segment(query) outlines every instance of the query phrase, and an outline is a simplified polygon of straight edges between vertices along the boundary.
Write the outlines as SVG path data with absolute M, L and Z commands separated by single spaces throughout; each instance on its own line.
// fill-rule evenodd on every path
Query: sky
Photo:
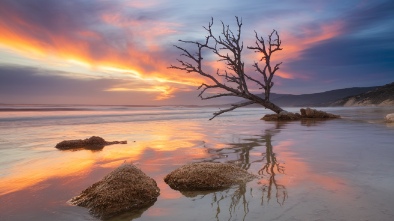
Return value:
M 0 0 L 0 103 L 11 104 L 86 104 L 131 105 L 201 105 L 229 102 L 225 100 L 200 101 L 198 86 L 207 80 L 197 74 L 188 73 L 167 68 L 171 65 L 176 65 L 181 53 L 174 45 L 185 47 L 192 52 L 196 49 L 177 40 L 204 41 L 207 34 L 204 28 L 214 18 L 214 35 L 219 35 L 222 21 L 236 32 L 236 16 L 242 19 L 242 39 L 245 46 L 243 53 L 246 71 L 253 73 L 252 63 L 259 60 L 259 55 L 245 48 L 254 44 L 254 31 L 264 38 L 275 29 L 281 37 L 283 50 L 273 54 L 273 62 L 283 62 L 274 79 L 273 93 L 306 94 L 350 87 L 378 86 L 394 82 L 394 0 L 284 0 L 280 1 L 266 0 L 201 0 L 197 1 L 175 0 L 69 0 L 65 1 L 51 0 Z M 217 68 L 224 68 L 207 50 L 203 65 L 207 72 L 215 74 Z M 255 85 L 249 84 L 252 90 L 258 92 Z

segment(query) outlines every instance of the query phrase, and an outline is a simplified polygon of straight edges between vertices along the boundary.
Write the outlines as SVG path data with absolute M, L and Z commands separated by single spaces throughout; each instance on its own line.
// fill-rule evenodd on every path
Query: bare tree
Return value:
M 240 103 L 234 104 L 229 108 L 215 112 L 210 120 L 223 113 L 242 107 L 256 103 L 277 113 L 284 111 L 284 110 L 270 101 L 270 91 L 274 84 L 271 80 L 281 64 L 271 65 L 271 58 L 273 53 L 277 51 L 282 50 L 280 37 L 276 30 L 273 30 L 266 41 L 255 32 L 255 46 L 246 47 L 261 55 L 260 61 L 256 62 L 252 65 L 258 74 L 258 77 L 245 73 L 244 62 L 242 58 L 243 43 L 241 40 L 241 33 L 242 21 L 236 16 L 236 20 L 238 28 L 235 34 L 229 27 L 222 22 L 222 31 L 220 35 L 216 37 L 213 33 L 212 29 L 213 23 L 213 17 L 207 28 L 203 27 L 208 33 L 204 42 L 178 40 L 181 42 L 194 45 L 197 51 L 192 52 L 182 47 L 175 45 L 175 47 L 182 51 L 181 56 L 186 57 L 186 60 L 178 59 L 178 65 L 172 65 L 168 68 L 178 69 L 190 73 L 197 73 L 210 80 L 210 83 L 205 82 L 200 85 L 198 89 L 201 89 L 199 96 L 202 100 L 229 96 L 240 97 L 248 100 Z M 225 63 L 227 69 L 223 70 L 216 69 L 216 73 L 209 73 L 205 71 L 203 60 L 203 54 L 207 49 L 219 58 L 218 61 Z M 249 83 L 255 83 L 263 90 L 264 98 L 250 92 L 249 87 Z

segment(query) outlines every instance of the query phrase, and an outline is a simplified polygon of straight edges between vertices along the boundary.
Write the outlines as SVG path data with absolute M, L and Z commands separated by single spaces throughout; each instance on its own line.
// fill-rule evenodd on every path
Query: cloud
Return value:
M 180 52 L 171 46 L 179 39 L 188 40 L 203 40 L 206 33 L 202 27 L 210 21 L 212 15 L 215 20 L 215 31 L 220 32 L 220 19 L 234 27 L 235 21 L 234 16 L 242 17 L 244 23 L 242 31 L 245 47 L 253 44 L 254 30 L 264 37 L 274 29 L 278 30 L 283 42 L 284 50 L 274 54 L 273 63 L 284 61 L 281 68 L 277 73 L 274 90 L 282 90 L 286 92 L 304 92 L 344 87 L 350 85 L 358 73 L 359 85 L 376 84 L 391 80 L 394 32 L 392 28 L 394 20 L 393 16 L 394 4 L 390 1 L 315 1 L 311 0 L 295 2 L 291 0 L 286 0 L 273 4 L 269 2 L 256 0 L 247 2 L 232 0 L 190 2 L 173 0 L 133 1 L 114 0 L 110 1 L 81 0 L 63 1 L 41 0 L 1 0 L 0 5 L 0 58 L 3 48 L 18 53 L 27 60 L 38 59 L 35 71 L 20 67 L 20 71 L 29 72 L 32 83 L 36 77 L 38 81 L 48 80 L 60 85 L 69 81 L 76 85 L 84 85 L 104 97 L 120 96 L 118 101 L 126 102 L 127 95 L 136 94 L 146 96 L 145 101 L 136 99 L 140 102 L 172 102 L 183 101 L 182 94 L 186 97 L 197 97 L 194 89 L 206 80 L 197 74 L 192 74 L 166 68 L 171 64 L 175 64 Z M 245 49 L 244 57 L 248 71 L 255 72 L 250 66 L 253 61 L 258 59 L 258 55 Z M 207 71 L 215 72 L 217 67 L 224 68 L 205 55 Z M 5 58 L 13 65 L 28 65 L 21 60 Z M 58 94 L 68 94 L 66 90 L 59 86 L 63 92 Z M 96 90 L 93 85 L 97 86 L 101 90 Z M 83 84 L 82 78 L 87 78 Z M 42 90 L 38 87 L 36 93 Z M 77 74 L 80 78 L 74 79 Z
M 293 70 L 293 72 L 306 74 L 311 78 L 307 81 L 320 85 L 328 85 L 324 82 L 330 82 L 330 85 L 342 85 L 336 88 L 344 87 L 382 85 L 394 81 L 394 75 L 392 75 L 394 68 L 394 31 L 390 28 L 393 24 L 394 14 L 388 12 L 394 9 L 394 3 L 387 2 L 374 5 L 361 6 L 340 18 L 340 24 L 337 29 L 339 33 L 329 38 L 325 39 L 299 51 L 299 60 L 291 60 L 287 64 L 287 68 Z
M 357 8 L 347 14 L 342 18 L 346 23 L 343 30 L 349 34 L 362 32 L 363 34 L 374 33 L 372 34 L 381 33 L 389 33 L 393 34 L 393 29 L 391 28 L 394 23 L 394 1 L 377 1 L 372 3 L 366 4 L 360 3 Z
M 142 88 L 141 85 L 133 85 L 131 86 L 127 84 L 122 84 L 120 85 L 116 85 L 112 87 L 105 90 L 105 91 L 112 92 L 140 92 L 153 93 L 157 94 L 155 100 L 166 100 L 175 96 L 174 93 L 180 90 L 178 88 L 167 85 L 154 85 L 148 86 L 150 85 L 146 85 Z
M 169 63 L 163 50 L 162 43 L 168 36 L 176 32 L 175 28 L 179 24 L 149 19 L 146 15 L 140 15 L 132 8 L 124 6 L 120 0 L 110 4 L 105 1 L 74 1 L 70 2 L 42 0 L 38 1 L 21 1 L 1 1 L 0 6 L 0 30 L 1 34 L 0 39 L 1 45 L 18 51 L 28 57 L 41 56 L 41 57 L 54 56 L 64 60 L 90 64 L 93 68 L 108 67 L 133 71 L 125 71 L 126 74 L 132 73 L 136 77 L 142 79 L 146 78 L 179 83 L 180 84 L 195 85 L 198 77 L 186 75 L 182 72 L 173 71 L 169 75 L 167 67 Z
M 181 87 L 176 84 L 168 85 L 167 83 L 159 84 L 155 82 L 150 83 L 145 81 L 139 82 L 132 80 L 127 81 L 122 79 L 71 78 L 67 76 L 74 73 L 55 73 L 51 70 L 46 70 L 37 68 L 17 66 L 0 66 L 0 103 L 13 104 L 71 104 L 94 105 L 100 104 L 119 105 L 200 105 L 225 104 L 235 101 L 232 99 L 223 99 L 203 101 L 198 97 L 199 92 L 192 86 L 185 85 Z
M 120 104 L 118 105 L 132 104 L 136 105 L 143 104 L 151 104 L 156 100 L 163 100 L 162 104 L 166 103 L 165 99 L 174 98 L 178 89 L 165 85 L 155 84 L 147 84 L 144 82 L 126 81 L 122 79 L 82 79 L 65 77 L 66 73 L 59 73 L 55 74 L 50 71 L 36 68 L 15 66 L 0 66 L 0 103 L 44 103 L 67 104 Z M 191 89 L 184 87 L 183 92 Z M 121 87 L 119 86 L 127 86 L 127 88 Z M 193 96 L 197 97 L 196 92 Z

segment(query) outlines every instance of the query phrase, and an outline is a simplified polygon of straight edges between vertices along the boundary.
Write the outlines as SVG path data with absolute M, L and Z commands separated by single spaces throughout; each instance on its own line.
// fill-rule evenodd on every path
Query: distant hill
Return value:
M 319 93 L 308 94 L 296 95 L 287 94 L 281 95 L 275 94 L 275 96 L 271 96 L 271 102 L 272 102 L 279 106 L 288 107 L 299 107 L 316 106 L 314 107 L 321 106 L 330 106 L 334 102 L 345 97 L 357 95 L 372 90 L 376 89 L 378 87 L 356 87 L 352 88 L 349 88 L 333 90 Z
M 344 97 L 346 98 L 339 99 L 331 104 L 331 106 L 376 106 L 374 105 L 381 106 L 389 106 L 394 105 L 394 82 L 389 84 L 375 88 L 359 94 L 358 95 L 348 96 Z
M 394 105 L 394 82 L 383 86 L 365 87 L 357 87 L 340 89 L 317 93 L 309 94 L 294 95 L 290 94 L 281 94 L 271 93 L 270 100 L 273 103 L 281 107 L 314 107 L 337 106 L 374 106 L 378 105 L 383 106 L 389 106 Z M 260 106 L 257 104 L 253 104 L 254 107 Z M 264 94 L 258 96 L 264 98 Z M 242 103 L 239 100 L 234 103 Z

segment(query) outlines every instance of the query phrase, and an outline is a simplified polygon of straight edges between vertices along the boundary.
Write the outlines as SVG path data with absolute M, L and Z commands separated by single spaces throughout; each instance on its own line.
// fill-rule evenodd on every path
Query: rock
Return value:
M 394 123 L 394 113 L 390 113 L 392 114 L 387 114 L 385 118 L 386 120 L 386 122 L 390 123 Z
M 302 108 L 300 109 L 301 117 L 302 118 L 315 118 L 319 119 L 336 118 L 340 118 L 340 116 L 338 115 L 331 114 L 326 112 L 313 109 L 309 108 L 304 109 Z
M 89 149 L 102 149 L 104 146 L 114 144 L 127 144 L 127 141 L 118 141 L 108 142 L 103 139 L 103 138 L 97 136 L 93 136 L 89 138 L 82 140 L 81 139 L 77 140 L 65 140 L 59 143 L 55 146 L 58 149 L 65 150 L 82 148 Z
M 74 197 L 68 202 L 72 204 L 88 208 L 91 214 L 99 218 L 108 218 L 121 213 L 126 212 L 136 211 L 153 205 L 160 193 L 160 191 L 155 181 L 142 172 L 142 171 L 132 164 L 123 164 L 106 176 L 100 181 L 87 188 L 78 196 Z
M 303 109 L 303 108 L 299 110 L 301 114 L 297 113 L 293 113 L 285 111 L 283 111 L 278 114 L 268 114 L 264 116 L 261 120 L 270 121 L 291 121 L 303 119 L 327 119 L 340 118 L 340 116 L 338 115 L 331 114 L 326 112 L 313 109 L 309 108 Z
M 286 113 L 281 112 L 280 114 L 268 114 L 263 117 L 262 120 L 269 121 L 290 121 L 297 120 L 301 119 L 301 115 L 297 113 L 284 112 Z
M 237 166 L 232 164 L 224 163 L 218 163 L 205 162 L 201 163 L 193 163 L 185 165 L 173 171 L 166 176 L 163 180 L 173 189 L 183 191 L 192 191 L 215 190 L 227 188 L 235 184 L 247 182 L 257 177 L 255 175 L 251 174 Z
M 285 111 L 284 110 L 280 112 L 279 115 L 287 115 L 291 112 Z
M 306 116 L 306 109 L 301 108 L 300 110 L 301 116 Z

